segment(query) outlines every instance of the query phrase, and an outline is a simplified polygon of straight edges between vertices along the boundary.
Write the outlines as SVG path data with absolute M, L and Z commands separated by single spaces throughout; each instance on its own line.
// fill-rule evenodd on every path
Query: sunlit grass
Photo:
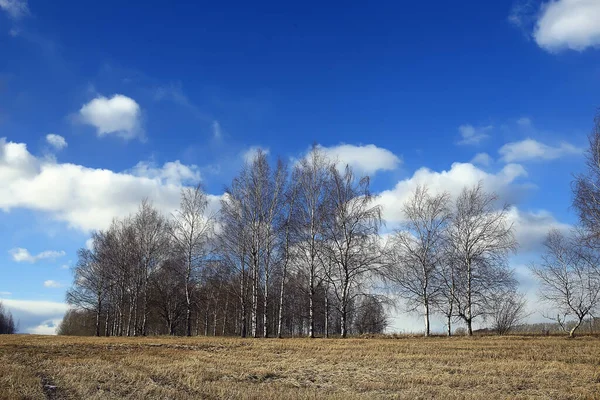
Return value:
M 265 399 L 297 398 L 302 399 L 330 398 L 347 400 L 356 398 L 457 399 L 507 398 L 600 399 L 600 339 L 582 337 L 572 340 L 561 337 L 512 337 L 365 339 L 285 339 L 189 338 L 156 337 L 142 338 L 97 338 L 0 335 L 0 398 L 17 399 L 71 398 L 76 399 L 115 399 L 120 398 L 153 399 L 242 398 Z

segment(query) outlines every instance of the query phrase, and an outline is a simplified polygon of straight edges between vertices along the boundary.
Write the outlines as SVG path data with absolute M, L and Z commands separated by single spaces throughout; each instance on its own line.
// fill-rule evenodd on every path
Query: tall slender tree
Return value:
M 470 188 L 465 188 L 456 200 L 452 219 L 449 228 L 448 242 L 451 247 L 452 259 L 456 261 L 454 299 L 456 315 L 464 321 L 469 335 L 473 334 L 472 323 L 477 317 L 486 315 L 489 310 L 486 304 L 495 292 L 516 286 L 517 282 L 508 266 L 508 255 L 517 249 L 517 243 L 514 238 L 513 227 L 507 220 L 508 206 L 496 209 L 497 195 L 485 192 L 481 183 Z
M 193 188 L 186 188 L 182 189 L 180 208 L 174 213 L 170 231 L 173 249 L 177 258 L 183 260 L 185 266 L 182 277 L 185 296 L 186 312 L 186 336 L 192 336 L 192 300 L 193 292 L 197 285 L 197 280 L 210 252 L 209 244 L 213 233 L 214 216 L 208 214 L 207 210 L 208 202 L 207 196 L 200 186 Z
M 405 220 L 402 229 L 396 232 L 392 241 L 391 262 L 388 268 L 388 277 L 395 287 L 399 296 L 406 301 L 409 311 L 413 312 L 417 311 L 423 314 L 425 326 L 424 335 L 429 337 L 430 331 L 430 316 L 432 311 L 441 299 L 443 283 L 440 279 L 441 266 L 446 260 L 445 248 L 446 244 L 446 229 L 451 217 L 450 208 L 450 196 L 446 193 L 435 195 L 430 195 L 426 186 L 419 186 L 403 206 L 403 213 Z

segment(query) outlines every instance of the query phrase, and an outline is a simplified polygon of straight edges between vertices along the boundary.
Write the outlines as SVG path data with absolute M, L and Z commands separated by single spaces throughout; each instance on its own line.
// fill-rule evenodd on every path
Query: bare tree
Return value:
M 502 335 L 508 334 L 515 326 L 519 324 L 527 317 L 526 308 L 526 301 L 524 295 L 514 290 L 509 290 L 507 291 L 494 294 L 488 303 L 493 326 L 492 327 L 497 334 Z
M 191 328 L 192 324 L 192 292 L 196 284 L 196 281 L 209 253 L 209 241 L 213 232 L 213 216 L 207 214 L 208 199 L 202 188 L 198 186 L 194 188 L 186 188 L 182 189 L 180 208 L 174 214 L 170 231 L 172 240 L 172 245 L 177 256 L 184 261 L 183 281 L 186 305 L 186 335 L 191 336 L 192 332 Z
M 17 329 L 11 312 L 5 309 L 1 301 L 0 302 L 0 334 L 15 334 Z
M 438 268 L 436 280 L 439 284 L 439 293 L 438 300 L 434 304 L 435 310 L 444 316 L 446 320 L 446 328 L 447 336 L 452 336 L 452 322 L 456 319 L 455 306 L 457 266 L 458 262 L 453 258 L 451 248 L 446 241 L 446 247 L 443 249 L 444 259 Z
M 337 300 L 336 304 L 341 318 L 341 336 L 346 338 L 348 331 L 348 319 L 349 307 L 354 298 L 363 294 L 360 289 L 365 280 L 370 277 L 382 265 L 379 235 L 379 229 L 382 223 L 381 212 L 381 207 L 374 204 L 375 197 L 369 191 L 369 177 L 356 178 L 351 168 L 347 165 L 342 174 L 335 166 L 331 166 L 326 211 L 329 215 L 324 218 L 324 229 L 323 264 L 327 266 L 324 271 L 330 287 Z
M 508 205 L 498 210 L 495 206 L 497 195 L 490 193 L 485 193 L 481 183 L 473 187 L 464 189 L 456 200 L 452 219 L 449 226 L 448 243 L 451 247 L 451 256 L 456 266 L 454 277 L 455 281 L 454 300 L 456 315 L 464 321 L 467 326 L 468 335 L 472 335 L 472 321 L 479 316 L 485 316 L 488 311 L 486 306 L 488 301 L 494 293 L 516 286 L 512 271 L 507 268 L 508 255 L 517 249 L 517 243 L 514 238 L 512 225 L 507 222 Z
M 391 259 L 387 269 L 387 276 L 397 289 L 399 296 L 406 301 L 409 312 L 423 312 L 425 323 L 425 337 L 430 335 L 430 314 L 440 299 L 443 287 L 440 277 L 440 270 L 446 259 L 445 248 L 446 228 L 451 216 L 450 211 L 450 199 L 448 194 L 430 195 L 426 187 L 419 186 L 408 201 L 403 205 L 403 213 L 406 221 L 401 230 L 397 231 L 392 241 Z M 450 298 L 450 307 L 454 304 Z
M 324 237 L 324 224 L 327 213 L 328 182 L 330 178 L 331 162 L 322 151 L 315 145 L 306 157 L 299 161 L 294 170 L 292 178 L 294 185 L 298 185 L 296 202 L 297 206 L 293 225 L 294 233 L 294 242 L 297 256 L 296 263 L 307 276 L 308 284 L 308 337 L 315 338 L 315 324 L 316 290 L 324 278 L 322 262 L 320 258 Z
M 586 153 L 586 162 L 587 172 L 577 175 L 573 183 L 574 199 L 573 204 L 579 215 L 580 220 L 585 232 L 584 239 L 593 241 L 597 246 L 600 241 L 600 113 L 598 113 L 595 119 L 594 128 L 588 139 L 589 141 L 589 147 Z
M 277 337 L 282 338 L 283 319 L 285 296 L 285 292 L 288 267 L 294 256 L 292 246 L 292 237 L 291 239 L 293 219 L 296 204 L 296 200 L 298 185 L 288 185 L 288 188 L 285 198 L 284 207 L 285 219 L 281 227 L 280 264 L 281 268 L 280 283 L 279 304 L 277 328 Z
M 101 233 L 96 233 L 92 236 L 93 250 L 83 249 L 78 250 L 78 262 L 74 269 L 75 283 L 72 288 L 67 291 L 66 298 L 67 303 L 77 308 L 92 311 L 95 315 L 95 335 L 100 337 L 100 318 L 103 311 L 103 303 L 107 295 L 108 281 L 107 272 L 104 268 L 98 256 L 105 249 L 101 249 L 108 244 L 104 242 L 105 236 Z
M 138 333 L 143 335 L 147 335 L 148 297 L 148 285 L 151 275 L 158 267 L 162 261 L 166 259 L 169 246 L 169 229 L 167 221 L 152 205 L 147 199 L 144 199 L 141 204 L 133 220 L 133 223 L 136 230 L 136 235 L 140 249 L 140 269 L 139 273 L 142 284 L 142 290 L 143 294 L 142 303 L 142 319 Z
M 574 317 L 575 323 L 569 331 L 569 336 L 573 337 L 575 333 L 586 317 L 591 316 L 600 303 L 600 269 L 598 268 L 600 257 L 594 248 L 586 245 L 577 233 L 568 238 L 556 229 L 549 233 L 545 243 L 545 251 L 539 264 L 532 264 L 530 268 L 533 273 L 538 279 L 540 286 L 539 296 L 548 303 L 556 308 L 557 315 L 555 319 L 566 331 L 568 319 Z

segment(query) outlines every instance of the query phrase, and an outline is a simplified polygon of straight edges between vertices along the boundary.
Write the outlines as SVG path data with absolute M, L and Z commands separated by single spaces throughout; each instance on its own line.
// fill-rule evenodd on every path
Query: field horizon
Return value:
M 304 399 L 324 398 L 339 399 L 385 398 L 428 399 L 490 398 L 495 399 L 521 398 L 600 399 L 600 339 L 588 335 L 570 339 L 564 336 L 531 336 L 417 337 L 412 335 L 382 338 L 312 339 L 305 338 L 259 339 L 228 337 L 96 337 L 17 335 L 2 335 L 0 339 L 0 399 L 111 399 L 122 398 L 143 399 L 173 398 L 184 399 L 205 398 L 276 399 L 281 398 Z

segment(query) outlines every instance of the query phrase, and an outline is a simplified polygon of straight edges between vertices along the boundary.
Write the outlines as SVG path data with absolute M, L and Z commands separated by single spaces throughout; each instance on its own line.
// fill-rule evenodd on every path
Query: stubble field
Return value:
M 6 335 L 0 337 L 0 399 L 110 399 L 126 398 L 141 399 L 283 399 L 364 399 L 387 398 L 414 399 L 502 399 L 525 398 L 563 399 L 600 399 L 600 339 L 584 337 L 571 340 L 561 337 L 513 337 L 362 339 L 281 339 L 195 338 L 152 337 L 148 338 L 97 338 Z

